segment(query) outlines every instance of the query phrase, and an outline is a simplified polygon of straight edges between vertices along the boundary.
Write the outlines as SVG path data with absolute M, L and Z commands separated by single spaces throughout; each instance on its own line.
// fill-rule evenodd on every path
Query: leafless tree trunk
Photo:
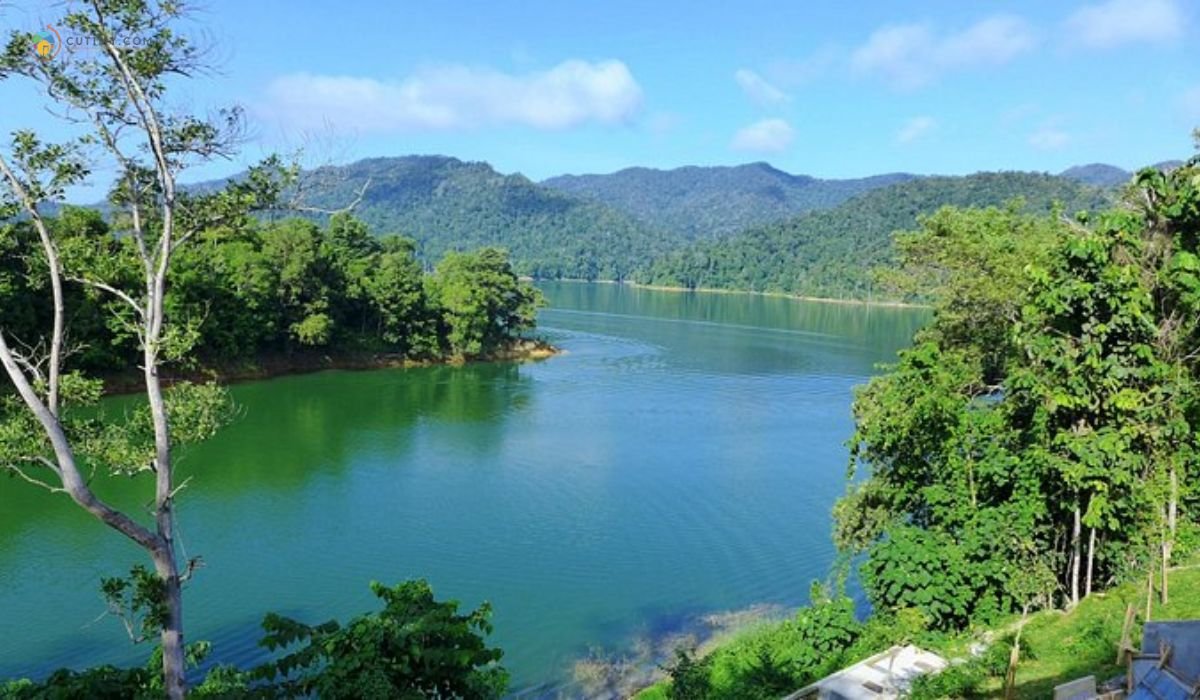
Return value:
M 1176 469 L 1172 468 L 1170 474 L 1170 490 L 1166 517 L 1167 531 L 1162 545 L 1161 598 L 1162 604 L 1166 605 L 1169 601 L 1169 587 L 1168 583 L 1170 564 L 1177 528 L 1178 506 L 1178 477 Z
M 1147 588 L 1144 621 L 1147 622 L 1151 621 L 1154 588 L 1155 570 L 1156 566 L 1154 560 L 1155 552 L 1152 546 L 1150 561 L 1148 567 Z
M 1084 598 L 1091 596 L 1093 579 L 1094 559 L 1096 540 L 1096 530 L 1093 526 L 1090 530 L 1088 548 Z
M 1071 555 L 1070 572 L 1071 594 L 1070 607 L 1074 607 L 1079 603 L 1081 558 L 1081 512 L 1078 503 L 1073 512 L 1073 524 L 1071 538 Z
M 1010 653 L 1009 665 L 1006 673 L 1005 686 L 1005 700 L 1011 700 L 1015 697 L 1016 677 L 1016 672 L 1020 656 L 1020 641 L 1023 629 L 1028 620 L 1029 608 L 1029 603 L 1023 606 L 1022 616 L 1017 628 L 1017 630 Z

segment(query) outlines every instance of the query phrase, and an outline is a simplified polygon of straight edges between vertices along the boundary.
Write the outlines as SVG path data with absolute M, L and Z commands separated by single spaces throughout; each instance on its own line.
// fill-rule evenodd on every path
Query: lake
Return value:
M 685 628 L 703 614 L 765 604 L 791 607 L 807 602 L 811 580 L 824 577 L 835 554 L 830 541 L 831 505 L 845 488 L 852 391 L 905 346 L 929 314 L 921 310 L 810 302 L 750 295 L 661 292 L 616 285 L 559 283 L 542 285 L 551 305 L 541 315 L 541 334 L 566 352 L 543 362 L 354 372 L 334 371 L 236 385 L 232 390 L 241 418 L 212 441 L 183 452 L 180 475 L 194 477 L 180 499 L 180 541 L 188 556 L 202 556 L 205 564 L 187 590 L 184 606 L 190 640 L 209 639 L 219 660 L 250 664 L 264 657 L 256 645 L 262 613 L 275 610 L 313 623 L 376 609 L 367 583 L 426 577 L 440 597 L 494 604 L 495 641 L 505 649 L 514 689 L 541 695 L 570 677 L 573 662 L 596 649 L 621 655 L 638 641 Z M 120 574 L 143 559 L 138 550 L 67 502 L 14 479 L 0 479 L 0 677 L 40 675 L 61 666 L 140 662 L 149 649 L 131 646 L 119 622 L 103 614 L 98 578 Z M 143 507 L 150 487 L 97 477 L 98 492 L 127 508 Z

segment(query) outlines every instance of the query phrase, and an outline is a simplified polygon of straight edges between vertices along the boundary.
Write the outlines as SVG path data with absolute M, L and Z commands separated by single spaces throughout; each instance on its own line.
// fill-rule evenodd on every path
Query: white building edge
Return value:
M 911 645 L 893 647 L 824 678 L 789 695 L 783 700 L 892 700 L 903 696 L 914 679 L 923 675 L 940 671 L 947 667 L 948 662 L 938 655 Z

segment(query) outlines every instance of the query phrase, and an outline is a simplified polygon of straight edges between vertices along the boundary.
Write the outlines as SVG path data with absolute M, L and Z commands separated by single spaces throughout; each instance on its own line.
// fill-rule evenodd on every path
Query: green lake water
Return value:
M 699 615 L 765 603 L 792 607 L 806 602 L 811 580 L 825 576 L 831 561 L 830 508 L 845 486 L 851 393 L 904 345 L 928 315 L 920 310 L 817 303 L 747 295 L 677 294 L 614 285 L 543 284 L 551 306 L 542 312 L 540 333 L 567 352 L 546 362 L 311 374 L 234 386 L 241 418 L 217 438 L 183 453 L 180 472 L 194 478 L 180 499 L 180 539 L 188 556 L 202 555 L 205 565 L 186 591 L 188 638 L 212 640 L 216 659 L 247 664 L 260 660 L 258 621 L 270 609 L 313 622 L 374 609 L 367 582 L 426 577 L 440 596 L 494 604 L 495 642 L 504 647 L 516 690 L 555 688 L 569 676 L 571 663 L 596 647 L 618 653 L 639 638 L 671 633 Z M 97 581 L 143 560 L 136 549 L 65 501 L 14 479 L 0 479 L 0 677 L 41 675 L 56 667 L 139 662 L 149 650 L 131 646 L 117 620 L 103 619 Z M 144 483 L 96 478 L 99 492 L 126 508 L 139 509 L 151 492 Z

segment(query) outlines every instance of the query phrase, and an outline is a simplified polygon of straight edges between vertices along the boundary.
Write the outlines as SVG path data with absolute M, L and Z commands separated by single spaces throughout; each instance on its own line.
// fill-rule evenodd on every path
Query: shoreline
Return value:
M 675 293 L 694 293 L 736 295 L 747 295 L 831 304 L 868 306 L 888 308 L 903 308 L 926 309 L 933 308 L 928 304 L 890 300 L 869 300 L 812 296 L 793 293 L 702 287 L 693 288 L 678 286 L 644 284 L 630 281 L 605 279 L 591 280 L 572 278 L 550 279 L 522 278 L 534 282 L 556 282 L 621 285 L 636 289 L 643 289 Z
M 225 385 L 333 370 L 367 371 L 381 369 L 402 369 L 441 366 L 462 366 L 479 363 L 500 362 L 524 362 L 539 361 L 562 354 L 562 350 L 540 339 L 517 339 L 507 345 L 483 356 L 469 358 L 449 357 L 434 359 L 412 359 L 398 353 L 360 351 L 306 352 L 264 355 L 244 362 L 202 367 L 192 370 L 163 373 L 164 386 L 186 381 L 213 381 Z M 140 373 L 121 373 L 102 377 L 104 395 L 111 396 L 139 393 L 144 390 L 144 379 Z

